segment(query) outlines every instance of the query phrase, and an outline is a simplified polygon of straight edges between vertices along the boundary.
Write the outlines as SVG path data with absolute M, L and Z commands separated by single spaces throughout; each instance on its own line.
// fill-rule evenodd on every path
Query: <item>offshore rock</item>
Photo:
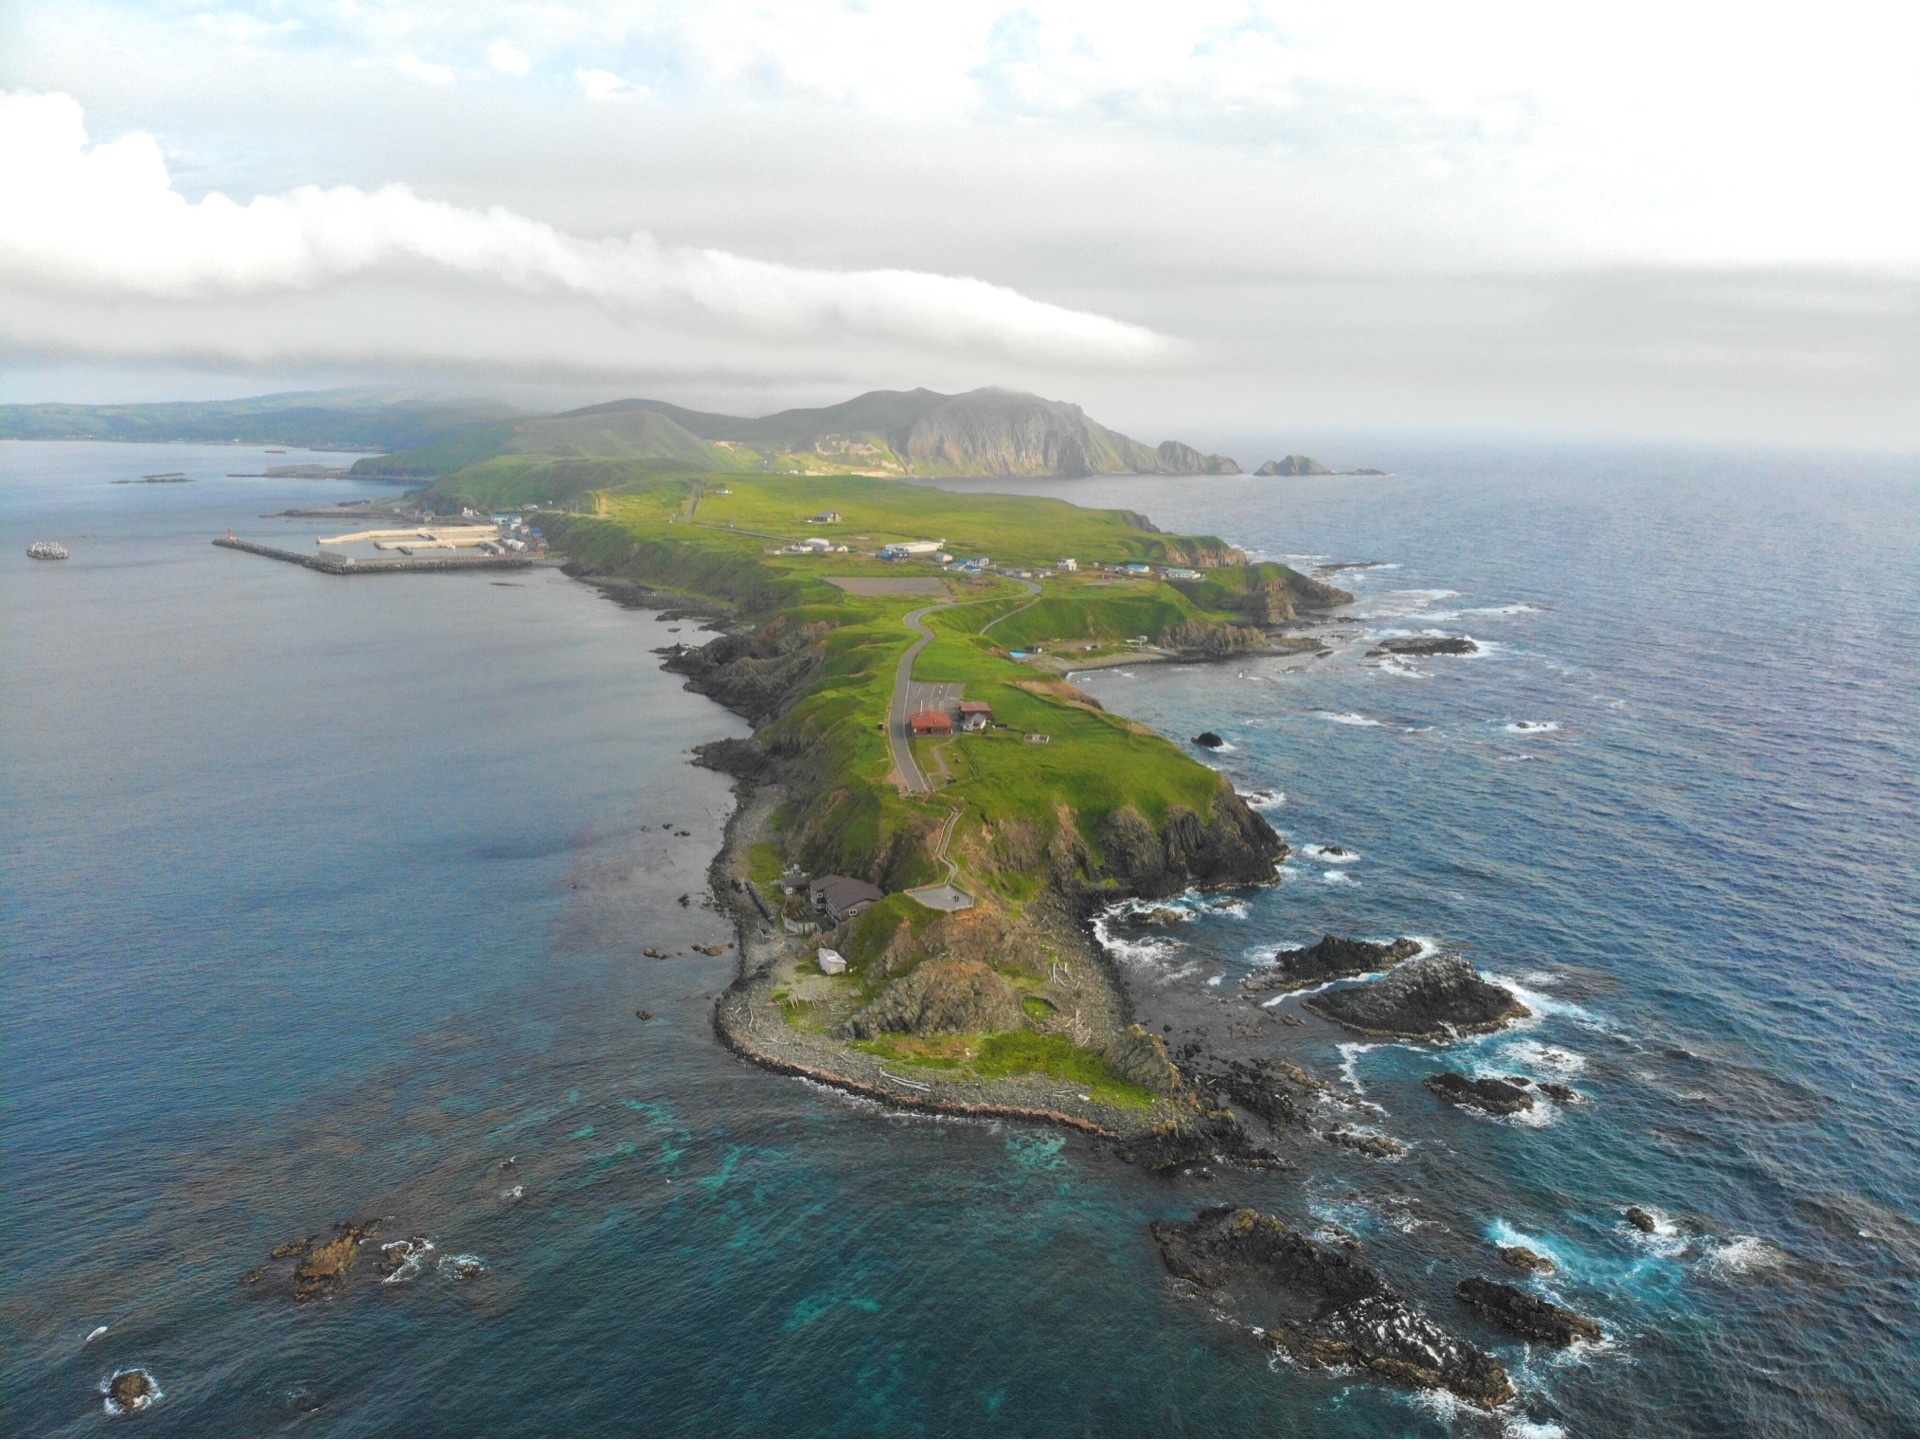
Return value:
M 1543 1342 L 1563 1348 L 1578 1340 L 1599 1341 L 1603 1333 L 1598 1323 L 1571 1310 L 1535 1296 L 1506 1283 L 1475 1277 L 1464 1278 L 1455 1289 L 1456 1297 L 1510 1333 L 1527 1340 Z
M 1106 1048 L 1103 1057 L 1109 1068 L 1122 1079 L 1157 1093 L 1178 1094 L 1186 1088 L 1184 1078 L 1169 1058 L 1164 1041 L 1135 1023 L 1128 1028 Z
M 1404 1155 L 1408 1151 L 1405 1145 L 1384 1135 L 1372 1134 L 1342 1128 L 1326 1131 L 1322 1137 L 1330 1143 L 1353 1150 L 1376 1159 L 1393 1159 Z
M 1365 653 L 1370 657 L 1386 654 L 1423 656 L 1436 655 L 1473 655 L 1479 653 L 1479 647 L 1475 641 L 1466 636 L 1412 636 L 1385 639 L 1377 646 Z
M 377 1222 L 336 1224 L 332 1238 L 320 1243 L 310 1243 L 311 1247 L 293 1270 L 293 1298 L 298 1302 L 329 1298 L 340 1293 L 348 1283 L 363 1241 L 377 1229 Z
M 1324 476 L 1335 473 L 1322 463 L 1310 457 L 1299 455 L 1289 455 L 1278 461 L 1268 460 L 1254 472 L 1258 476 Z
M 1357 1033 L 1402 1038 L 1441 1038 L 1494 1031 L 1530 1013 L 1509 990 L 1481 979 L 1466 960 L 1457 956 L 1432 955 L 1405 963 L 1376 982 L 1311 997 L 1302 1006 Z
M 1515 1391 L 1502 1365 L 1423 1316 L 1368 1267 L 1344 1248 L 1321 1244 L 1291 1230 L 1278 1219 L 1247 1208 L 1207 1207 L 1188 1222 L 1156 1221 L 1151 1228 L 1168 1271 L 1209 1291 L 1244 1322 L 1262 1327 L 1272 1347 L 1299 1360 L 1326 1365 L 1357 1365 L 1405 1385 L 1444 1389 L 1476 1405 L 1491 1408 L 1512 1399 Z
M 886 1032 L 925 1034 L 1006 1032 L 1027 1027 L 1020 996 L 1009 982 L 983 960 L 928 960 L 890 985 L 872 1004 L 843 1023 L 838 1032 L 844 1038 L 869 1039 Z
M 1243 989 L 1250 993 L 1292 990 L 1339 979 L 1386 970 L 1418 953 L 1422 947 L 1420 942 L 1405 937 L 1383 944 L 1328 934 L 1312 946 L 1277 951 L 1273 967 L 1257 971 L 1244 982 Z
M 1124 1142 L 1116 1151 L 1123 1160 L 1159 1174 L 1222 1158 L 1256 1166 L 1277 1165 L 1277 1157 L 1253 1144 L 1230 1110 L 1203 1109 L 1189 1117 L 1157 1126 Z
M 1643 1233 L 1656 1233 L 1658 1226 L 1657 1219 L 1651 1213 L 1639 1206 L 1630 1206 L 1623 1212 L 1627 1223 Z
M 150 1372 L 136 1367 L 116 1371 L 105 1383 L 106 1407 L 110 1414 L 121 1415 L 136 1414 L 148 1408 L 160 1394 L 159 1386 Z
M 1224 745 L 1224 739 L 1214 731 L 1204 731 L 1193 737 L 1191 743 L 1204 748 L 1217 749 Z
M 1205 454 L 1181 442 L 1168 440 L 1156 447 L 1155 455 L 1168 473 L 1187 474 L 1236 475 L 1243 473 L 1239 464 L 1231 458 L 1216 454 Z
M 1423 1082 L 1424 1086 L 1454 1105 L 1481 1110 L 1489 1114 L 1503 1116 L 1533 1109 L 1534 1098 L 1526 1089 L 1503 1080 L 1492 1078 L 1473 1078 L 1454 1072 L 1440 1072 L 1428 1076 Z
M 1530 1273 L 1552 1274 L 1557 1268 L 1552 1260 L 1525 1246 L 1516 1245 L 1499 1248 L 1498 1253 L 1502 1261 L 1513 1268 Z

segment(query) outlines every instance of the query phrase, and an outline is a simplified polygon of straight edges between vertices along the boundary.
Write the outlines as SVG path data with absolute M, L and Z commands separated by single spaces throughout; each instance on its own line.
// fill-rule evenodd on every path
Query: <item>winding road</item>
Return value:
M 917 701 L 912 676 L 913 665 L 918 655 L 935 636 L 922 622 L 927 615 L 947 609 L 992 602 L 988 599 L 965 601 L 951 601 L 920 608 L 904 616 L 904 622 L 920 636 L 902 656 L 898 664 L 888 725 L 889 742 L 895 767 L 904 789 L 911 794 L 931 794 L 932 788 L 912 755 L 908 732 L 908 717 L 919 709 L 936 702 L 937 692 L 953 687 L 919 687 L 930 692 L 924 701 Z M 1021 583 L 1031 597 L 1025 604 L 992 622 L 985 629 L 1034 603 L 1041 593 L 1041 585 L 1022 579 Z

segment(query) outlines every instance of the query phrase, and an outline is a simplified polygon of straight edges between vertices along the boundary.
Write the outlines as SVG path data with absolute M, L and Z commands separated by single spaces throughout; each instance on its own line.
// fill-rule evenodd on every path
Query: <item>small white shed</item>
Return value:
M 836 950 L 828 947 L 822 947 L 817 953 L 816 960 L 821 973 L 829 975 L 837 975 L 847 972 L 848 964 L 844 956 Z

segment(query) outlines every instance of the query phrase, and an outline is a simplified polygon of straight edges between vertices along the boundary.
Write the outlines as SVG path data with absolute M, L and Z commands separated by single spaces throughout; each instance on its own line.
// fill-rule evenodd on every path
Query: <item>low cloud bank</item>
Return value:
M 804 269 L 707 249 L 662 247 L 644 232 L 610 240 L 586 240 L 498 206 L 482 211 L 421 198 L 406 186 L 306 188 L 240 203 L 216 192 L 192 203 L 176 189 L 157 141 L 142 132 L 90 146 L 80 105 L 65 94 L 0 94 L 0 287 L 101 298 L 110 295 L 173 301 L 228 301 L 305 290 L 364 276 L 425 271 L 528 293 L 588 298 L 615 316 L 772 342 L 819 342 L 842 338 L 942 351 L 979 352 L 1033 364 L 1099 368 L 1161 367 L 1180 359 L 1182 344 L 1139 326 L 1046 303 L 978 279 L 901 270 L 837 271 Z

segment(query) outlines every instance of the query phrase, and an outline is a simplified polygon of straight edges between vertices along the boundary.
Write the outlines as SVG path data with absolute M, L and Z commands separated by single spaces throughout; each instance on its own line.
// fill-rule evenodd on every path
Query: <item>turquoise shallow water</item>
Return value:
M 1590 1100 L 1529 1128 L 1443 1111 L 1417 1084 L 1437 1056 L 1269 1024 L 1264 1041 L 1355 1087 L 1414 1152 L 1384 1167 L 1331 1150 L 1298 1173 L 1149 1180 L 1076 1137 L 894 1116 L 740 1066 L 714 1046 L 706 1017 L 732 959 L 641 957 L 723 934 L 696 895 L 731 798 L 685 749 L 743 726 L 657 671 L 653 647 L 693 636 L 546 572 L 503 586 L 476 575 L 345 582 L 209 547 L 211 534 L 322 527 L 250 517 L 356 488 L 223 478 L 265 457 L 234 448 L 0 444 L 0 574 L 7 630 L 4 735 L 8 1231 L 0 1428 L 25 1434 L 112 1431 L 95 1386 L 120 1364 L 151 1367 L 166 1396 L 142 1426 L 172 1433 L 1081 1433 L 1912 1432 L 1920 1234 L 1915 1073 L 1920 476 L 1912 464 L 1651 452 L 1414 450 L 1362 457 L 1401 472 L 1394 482 L 1108 481 L 1038 486 L 1283 554 L 1377 560 L 1326 664 L 1111 672 L 1084 682 L 1111 705 L 1182 736 L 1213 727 L 1237 747 L 1214 758 L 1244 788 L 1286 792 L 1269 817 L 1298 845 L 1341 843 L 1363 857 L 1342 867 L 1295 858 L 1279 888 L 1209 909 L 1164 947 L 1129 952 L 1144 1016 L 1221 1034 L 1249 1008 L 1221 996 L 1262 953 L 1321 931 L 1427 934 L 1523 985 L 1542 1019 L 1453 1058 L 1495 1069 L 1557 1066 Z M 1394 1282 L 1517 1368 L 1523 1401 L 1490 1419 L 1342 1377 L 1282 1370 L 1164 1283 L 1144 1223 L 1223 1198 L 1354 1229 Z M 489 1266 L 465 1286 L 437 1273 L 295 1310 L 237 1283 L 276 1242 L 371 1212 Z M 1548 1359 L 1479 1330 L 1445 1296 L 1493 1241 L 1521 1236 L 1563 1261 L 1562 1292 L 1615 1337 L 1598 1351 Z M 1466 631 L 1492 643 L 1485 657 L 1380 669 L 1359 653 L 1391 629 Z M 1658 1206 L 1672 1232 L 1641 1242 L 1616 1222 L 1624 1202 Z M 108 480 L 180 468 L 194 486 L 110 486 Z M 43 534 L 76 552 L 58 567 L 20 557 Z

